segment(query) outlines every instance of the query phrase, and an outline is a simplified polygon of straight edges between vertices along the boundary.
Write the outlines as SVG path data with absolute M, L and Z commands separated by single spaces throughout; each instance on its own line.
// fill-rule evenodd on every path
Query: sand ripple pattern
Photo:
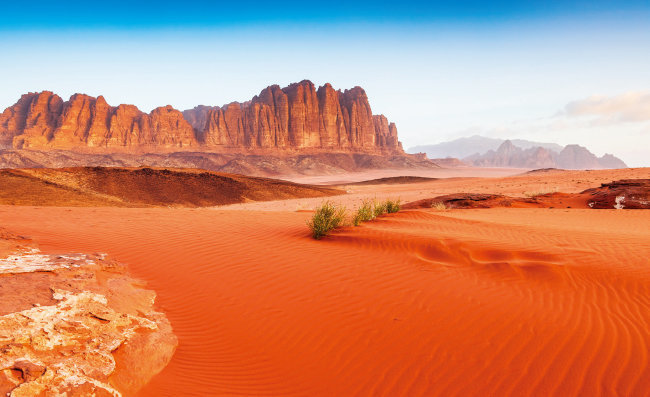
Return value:
M 641 396 L 650 394 L 649 344 L 650 332 L 650 232 L 625 231 L 615 223 L 626 221 L 610 211 L 599 212 L 603 224 L 618 228 L 615 234 L 596 228 L 562 228 L 563 212 L 548 210 L 516 210 L 526 221 L 502 221 L 489 209 L 467 220 L 453 212 L 405 211 L 339 233 L 319 242 L 310 239 L 304 225 L 309 213 L 197 210 L 82 208 L 15 209 L 0 206 L 0 219 L 10 230 L 37 238 L 43 251 L 100 251 L 128 264 L 136 277 L 148 280 L 180 341 L 172 363 L 142 392 L 146 396 L 209 395 L 364 396 L 551 396 Z M 636 214 L 650 221 L 650 214 Z

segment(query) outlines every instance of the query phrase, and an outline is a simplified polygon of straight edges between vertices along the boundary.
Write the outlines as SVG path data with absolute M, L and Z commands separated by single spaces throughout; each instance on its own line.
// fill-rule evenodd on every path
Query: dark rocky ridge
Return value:
M 187 207 L 205 207 L 246 202 L 312 197 L 322 197 L 343 194 L 341 190 L 319 186 L 305 185 L 267 178 L 260 178 L 190 169 L 175 169 L 82 167 L 77 168 L 23 169 L 0 170 L 0 204 L 9 205 L 147 207 L 164 206 Z
M 52 168 L 94 166 L 117 167 L 137 167 L 141 166 L 183 168 L 193 168 L 230 173 L 259 176 L 314 175 L 335 174 L 376 169 L 406 169 L 439 168 L 434 162 L 415 156 L 398 153 L 392 154 L 326 152 L 300 152 L 289 155 L 277 152 L 267 153 L 224 153 L 183 151 L 168 153 L 88 153 L 66 150 L 0 150 L 0 168 Z
M 626 179 L 603 184 L 600 187 L 586 190 L 582 193 L 588 195 L 588 203 L 589 207 L 599 209 L 610 209 L 614 208 L 621 209 L 650 209 L 650 179 Z

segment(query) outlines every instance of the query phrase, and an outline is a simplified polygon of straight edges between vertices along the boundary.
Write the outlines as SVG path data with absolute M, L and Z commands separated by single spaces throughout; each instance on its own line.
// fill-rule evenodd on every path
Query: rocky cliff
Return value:
M 169 363 L 178 343 L 167 317 L 154 307 L 155 292 L 142 288 L 142 281 L 134 279 L 127 274 L 125 266 L 109 259 L 105 255 L 67 254 L 49 255 L 41 252 L 27 239 L 0 229 L 0 350 L 0 395 L 16 397 L 27 396 L 132 396 Z
M 467 163 L 477 166 L 494 167 L 539 168 L 587 169 L 628 168 L 624 162 L 611 154 L 606 154 L 599 158 L 584 147 L 577 145 L 567 145 L 559 152 L 543 147 L 533 147 L 526 149 L 514 145 L 511 141 L 507 140 L 500 145 L 496 150 L 490 150 L 484 154 L 478 154 L 462 159 Z
M 152 153 L 186 151 L 207 152 L 232 152 L 252 150 L 274 152 L 310 149 L 336 152 L 369 153 L 403 153 L 395 124 L 390 122 L 382 115 L 373 115 L 366 93 L 360 86 L 344 91 L 336 90 L 329 84 L 317 88 L 307 80 L 283 88 L 274 85 L 264 89 L 250 101 L 243 103 L 234 102 L 221 107 L 200 106 L 182 113 L 170 106 L 160 107 L 147 114 L 132 105 L 109 106 L 101 95 L 96 98 L 76 93 L 67 101 L 48 91 L 24 94 L 16 104 L 6 109 L 0 116 L 0 149 L 29 149 L 48 150 L 53 149 L 100 153 Z
M 329 83 L 317 89 L 312 82 L 306 80 L 281 89 L 278 85 L 267 87 L 250 101 L 242 104 L 236 102 L 220 107 L 211 107 L 201 106 L 182 112 L 197 132 L 197 139 L 207 147 L 290 148 L 321 148 L 348 151 L 375 151 L 385 149 L 402 151 L 397 136 L 397 130 L 394 123 L 389 123 L 384 115 L 373 115 L 365 91 L 359 87 L 343 91 L 336 91 Z

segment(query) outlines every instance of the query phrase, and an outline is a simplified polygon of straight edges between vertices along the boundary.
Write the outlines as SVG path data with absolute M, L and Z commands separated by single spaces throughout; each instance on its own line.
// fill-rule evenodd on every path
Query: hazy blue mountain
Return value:
M 481 155 L 486 153 L 490 150 L 496 151 L 506 140 L 502 139 L 492 138 L 476 135 L 469 137 L 465 137 L 446 142 L 436 144 L 415 146 L 407 150 L 408 153 L 415 153 L 422 152 L 426 153 L 428 158 L 438 158 L 453 157 L 461 159 L 477 154 Z M 511 143 L 522 149 L 527 149 L 541 147 L 559 153 L 564 147 L 555 143 L 547 143 L 516 139 L 512 139 Z
M 584 147 L 579 145 L 567 145 L 558 152 L 540 146 L 524 148 L 515 145 L 512 141 L 506 140 L 495 150 L 489 150 L 483 154 L 475 154 L 461 159 L 467 164 L 482 167 L 506 167 L 536 169 L 542 168 L 587 169 L 627 168 L 625 163 L 611 154 L 607 154 L 599 158 Z

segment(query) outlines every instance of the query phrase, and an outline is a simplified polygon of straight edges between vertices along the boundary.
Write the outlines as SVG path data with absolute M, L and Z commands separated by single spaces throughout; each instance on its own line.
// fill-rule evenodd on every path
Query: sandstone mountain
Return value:
M 627 168 L 625 163 L 611 154 L 607 154 L 599 158 L 584 147 L 577 145 L 567 145 L 559 152 L 543 147 L 533 147 L 524 149 L 507 140 L 500 145 L 496 150 L 490 150 L 483 154 L 477 154 L 467 157 L 463 161 L 474 166 L 495 167 L 543 168 L 584 169 Z
M 23 95 L 18 102 L 0 114 L 0 150 L 62 150 L 90 153 L 142 153 L 203 152 L 231 153 L 236 152 L 255 152 L 266 153 L 316 151 L 382 154 L 404 154 L 398 139 L 396 126 L 383 115 L 373 115 L 366 93 L 360 86 L 344 91 L 336 90 L 329 84 L 317 88 L 306 80 L 284 88 L 274 85 L 263 90 L 250 101 L 243 103 L 234 102 L 221 107 L 200 106 L 182 113 L 170 106 L 158 107 L 148 114 L 131 105 L 110 106 L 101 95 L 97 98 L 77 93 L 67 101 L 48 91 Z
M 334 90 L 329 83 L 317 89 L 310 81 L 303 81 L 284 88 L 274 85 L 263 90 L 249 102 L 242 104 L 236 102 L 220 107 L 209 107 L 201 106 L 182 112 L 198 133 L 197 139 L 210 147 L 224 146 L 274 148 L 322 148 L 357 151 L 373 151 L 384 149 L 400 150 L 395 123 L 389 123 L 384 115 L 373 115 L 365 91 L 358 86 L 343 92 Z

